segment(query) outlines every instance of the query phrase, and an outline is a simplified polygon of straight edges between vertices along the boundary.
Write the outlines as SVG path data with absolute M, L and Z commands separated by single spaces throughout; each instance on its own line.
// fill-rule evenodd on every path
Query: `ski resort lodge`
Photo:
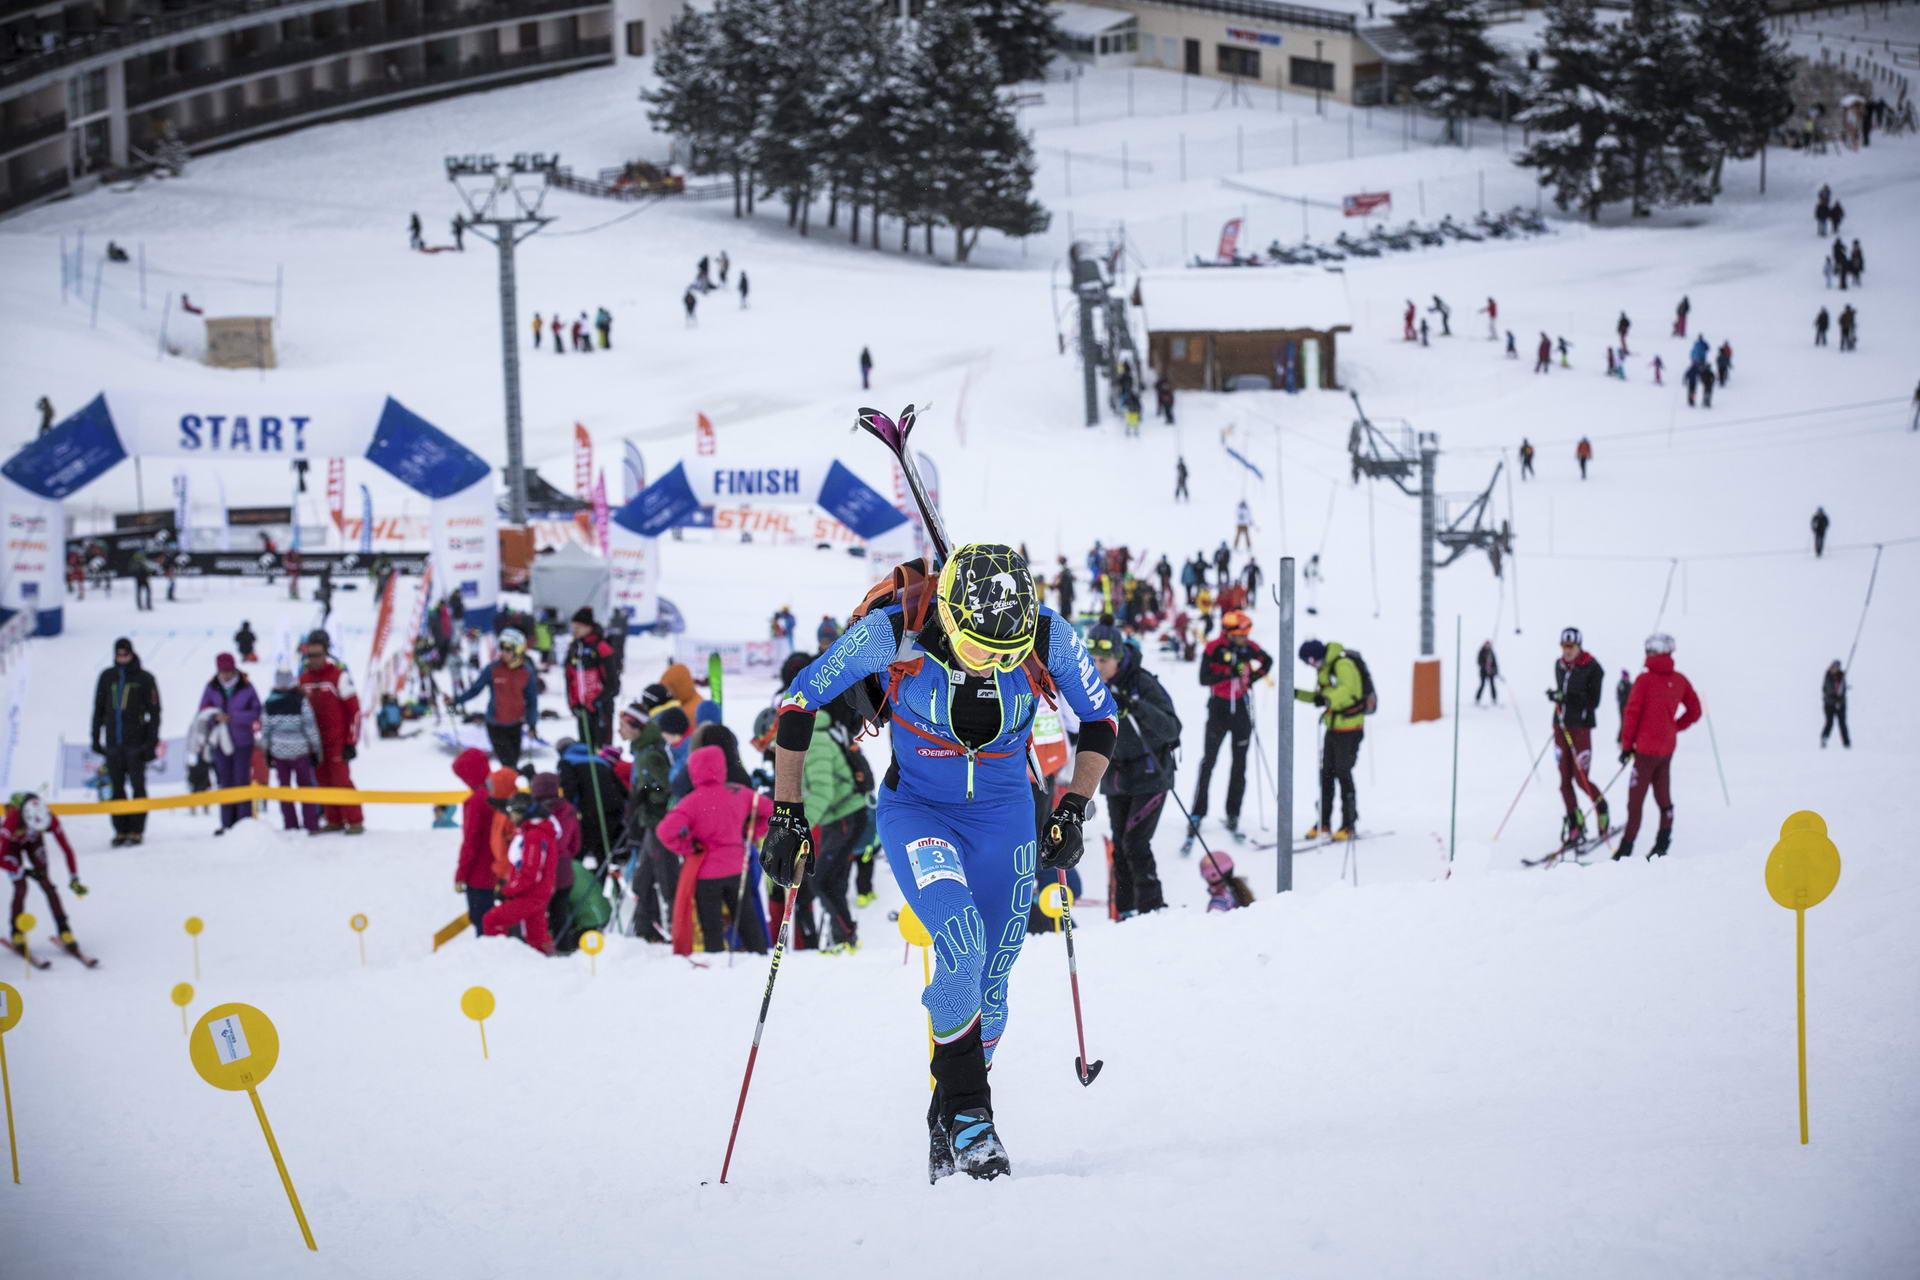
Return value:
M 1339 389 L 1336 335 L 1352 331 L 1344 277 L 1323 270 L 1185 269 L 1142 272 L 1137 290 L 1148 336 L 1148 363 L 1181 390 Z

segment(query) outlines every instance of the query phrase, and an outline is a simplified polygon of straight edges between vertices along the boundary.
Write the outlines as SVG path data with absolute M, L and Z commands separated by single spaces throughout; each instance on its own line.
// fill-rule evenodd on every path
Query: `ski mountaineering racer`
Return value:
M 760 857 L 770 879 L 788 886 L 812 848 L 801 796 L 803 764 L 819 710 L 870 676 L 884 680 L 895 755 L 878 792 L 877 826 L 889 864 L 907 902 L 933 938 L 934 976 L 923 995 L 935 1043 L 931 1068 L 937 1084 L 929 1111 L 930 1182 L 960 1169 L 979 1179 L 1010 1172 L 1010 1161 L 994 1127 L 987 1071 L 1008 1019 L 1008 977 L 1024 941 L 1037 868 L 1068 869 L 1080 859 L 1085 809 L 1105 772 L 1118 730 L 1116 705 L 1072 625 L 1039 602 L 1027 562 L 1008 545 L 972 544 L 954 550 L 932 585 L 933 607 L 897 602 L 872 609 L 794 678 L 782 701 L 776 734 L 775 812 Z M 1072 781 L 1044 828 L 1037 832 L 1026 746 L 1039 701 L 1063 697 L 1082 722 Z

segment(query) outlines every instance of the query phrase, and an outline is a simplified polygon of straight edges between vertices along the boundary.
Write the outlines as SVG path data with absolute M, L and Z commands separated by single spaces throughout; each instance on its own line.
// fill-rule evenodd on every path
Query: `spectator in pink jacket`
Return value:
M 725 950 L 725 914 L 737 923 L 746 950 L 764 953 L 768 944 L 754 912 L 741 910 L 740 894 L 746 871 L 747 845 L 759 843 L 767 831 L 772 801 L 750 788 L 727 782 L 726 754 L 718 745 L 695 749 L 687 766 L 693 789 L 656 825 L 655 836 L 664 847 L 682 857 L 684 865 L 676 891 L 673 918 L 673 943 L 676 954 L 690 954 L 693 949 L 693 924 L 696 913 L 706 952 Z

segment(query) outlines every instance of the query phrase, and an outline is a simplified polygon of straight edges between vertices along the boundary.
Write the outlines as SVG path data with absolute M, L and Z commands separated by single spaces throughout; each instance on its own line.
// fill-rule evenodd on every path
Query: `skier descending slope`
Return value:
M 811 852 L 801 795 L 803 763 L 817 711 L 871 676 L 882 680 L 893 732 L 894 759 L 878 792 L 877 826 L 889 864 L 907 902 L 932 935 L 938 964 L 922 999 L 932 1019 L 935 1092 L 929 1111 L 930 1181 L 960 1169 L 979 1179 L 1010 1172 L 1010 1161 L 995 1129 L 987 1070 L 1008 1018 L 1008 978 L 1024 940 L 1037 867 L 1070 868 L 1081 856 L 1084 812 L 1107 767 L 1117 734 L 1117 707 L 1072 626 L 1039 602 L 1028 564 L 1007 545 L 971 544 L 951 553 L 933 586 L 931 608 L 924 589 L 866 614 L 795 678 L 784 696 L 777 728 L 775 811 L 761 855 L 766 874 L 785 886 L 794 882 L 796 861 Z M 1059 693 L 1082 721 L 1073 777 L 1038 841 L 1026 744 L 1038 703 Z

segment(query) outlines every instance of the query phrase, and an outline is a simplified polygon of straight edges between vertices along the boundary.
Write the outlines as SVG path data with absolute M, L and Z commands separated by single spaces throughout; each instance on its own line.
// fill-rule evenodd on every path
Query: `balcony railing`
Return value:
M 598 8 L 606 0 L 515 0 L 458 10 L 419 20 L 376 27 L 317 40 L 290 41 L 247 57 L 222 59 L 206 67 L 182 73 L 171 73 L 128 87 L 129 106 L 138 107 L 228 81 L 249 78 L 357 52 L 456 32 L 537 19 L 558 12 Z
M 375 78 L 343 90 L 317 90 L 278 102 L 221 114 L 210 120 L 176 125 L 175 135 L 191 146 L 222 140 L 233 135 L 263 131 L 278 123 L 343 111 L 391 97 L 411 95 L 441 87 L 453 88 L 467 80 L 500 76 L 597 57 L 608 58 L 613 54 L 611 36 L 578 40 L 518 53 L 473 57 L 453 65 Z
M 66 128 L 66 116 L 59 111 L 38 118 L 22 126 L 9 126 L 0 132 L 0 155 L 9 155 L 26 150 L 59 136 Z

